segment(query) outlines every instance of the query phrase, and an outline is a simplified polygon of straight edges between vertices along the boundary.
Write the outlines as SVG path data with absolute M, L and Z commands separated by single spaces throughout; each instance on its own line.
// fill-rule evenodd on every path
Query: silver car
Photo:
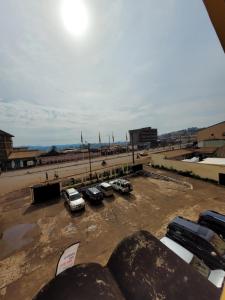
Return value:
M 108 183 L 107 182 L 103 182 L 101 183 L 96 187 L 103 193 L 103 194 L 105 197 L 109 197 L 113 196 L 113 190 L 112 186 Z
M 77 190 L 73 188 L 69 188 L 63 192 L 64 199 L 65 199 L 71 211 L 79 211 L 77 210 L 85 209 L 85 202 L 81 195 Z

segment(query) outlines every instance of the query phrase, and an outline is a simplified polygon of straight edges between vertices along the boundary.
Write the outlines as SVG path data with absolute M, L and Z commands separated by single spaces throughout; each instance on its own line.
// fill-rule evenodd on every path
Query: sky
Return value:
M 62 8 L 66 0 L 0 0 L 0 129 L 14 134 L 14 145 L 46 145 L 80 143 L 81 130 L 85 141 L 96 142 L 100 131 L 103 143 L 113 131 L 116 141 L 125 140 L 126 132 L 130 129 L 148 126 L 158 129 L 159 134 L 194 126 L 201 127 L 208 126 L 225 120 L 225 56 L 202 0 L 85 0 L 81 0 L 85 6 L 88 20 L 86 31 L 78 36 L 69 31 L 62 16 Z M 78 12 L 74 12 L 75 18 Z

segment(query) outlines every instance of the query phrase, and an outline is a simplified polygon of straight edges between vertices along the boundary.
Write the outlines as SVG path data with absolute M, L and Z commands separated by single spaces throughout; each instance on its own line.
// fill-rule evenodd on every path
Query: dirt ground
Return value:
M 13 192 L 0 198 L 0 232 L 1 236 L 0 245 L 0 299 L 6 299 L 29 300 L 54 276 L 57 262 L 62 251 L 68 246 L 77 241 L 81 241 L 76 258 L 76 263 L 91 262 L 97 262 L 104 265 L 118 242 L 124 237 L 140 229 L 148 230 L 159 238 L 165 234 L 167 224 L 176 216 L 180 215 L 195 220 L 200 212 L 206 209 L 212 209 L 225 214 L 224 188 L 216 185 L 184 177 L 168 172 L 155 170 L 147 167 L 149 171 L 170 176 L 179 180 L 189 182 L 193 188 L 177 183 L 149 177 L 135 177 L 131 178 L 134 190 L 130 196 L 124 196 L 114 193 L 114 198 L 104 198 L 103 205 L 94 207 L 87 203 L 85 211 L 81 213 L 71 214 L 67 209 L 62 201 L 41 205 L 31 205 L 28 190 L 24 190 L 20 192 Z

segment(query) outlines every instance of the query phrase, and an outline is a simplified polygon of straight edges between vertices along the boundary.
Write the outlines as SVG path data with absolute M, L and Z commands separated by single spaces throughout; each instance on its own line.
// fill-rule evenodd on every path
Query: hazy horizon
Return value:
M 116 141 L 123 141 L 129 129 L 151 126 L 158 129 L 159 134 L 190 127 L 205 127 L 225 120 L 225 66 L 224 53 L 210 20 L 202 0 L 167 0 L 144 0 L 140 2 L 133 0 L 117 0 L 111 1 L 91 0 L 74 0 L 85 5 L 87 16 L 83 23 L 76 25 L 80 32 L 70 33 L 69 13 L 73 14 L 73 10 L 62 17 L 62 5 L 67 0 L 23 0 L 9 0 L 0 2 L 0 31 L 1 35 L 0 62 L 0 129 L 14 134 L 14 145 L 40 145 L 71 144 L 80 142 L 80 132 L 83 131 L 84 139 L 92 143 L 98 141 L 98 133 L 101 132 L 102 141 L 106 142 L 113 131 Z M 79 15 L 74 14 L 78 20 Z

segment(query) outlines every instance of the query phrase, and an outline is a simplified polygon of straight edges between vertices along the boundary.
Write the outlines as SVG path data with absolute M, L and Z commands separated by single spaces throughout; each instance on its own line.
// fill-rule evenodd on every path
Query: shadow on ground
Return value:
M 44 208 L 58 203 L 59 201 L 60 203 L 61 198 L 57 198 L 55 199 L 54 199 L 41 203 L 42 202 L 38 203 L 31 203 L 26 209 L 23 213 L 23 215 L 25 215 Z
M 122 197 L 127 200 L 127 201 L 132 202 L 136 200 L 136 196 L 132 193 L 128 193 L 130 194 L 123 194 Z

